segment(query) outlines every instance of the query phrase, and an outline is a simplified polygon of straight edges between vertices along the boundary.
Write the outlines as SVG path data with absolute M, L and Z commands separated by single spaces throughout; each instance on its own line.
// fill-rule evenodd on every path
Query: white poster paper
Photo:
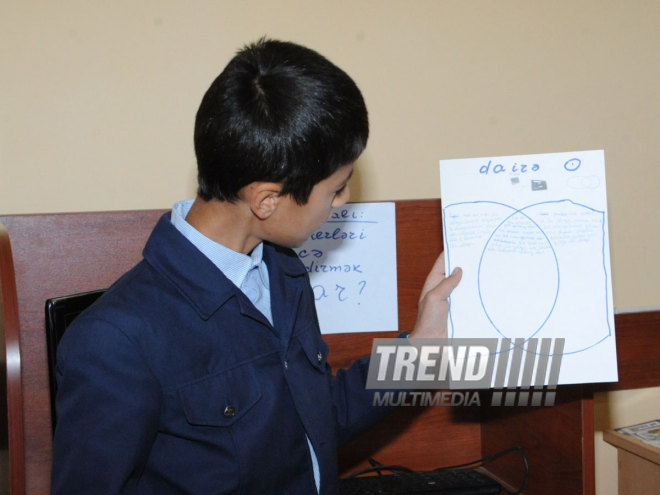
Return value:
M 565 338 L 558 384 L 617 381 L 617 375 L 605 177 L 604 151 L 576 152 L 450 160 L 440 160 L 441 191 L 446 264 L 449 270 L 459 266 L 463 269 L 463 279 L 450 298 L 450 337 L 494 337 L 512 339 Z
M 398 330 L 395 204 L 391 203 L 351 203 L 334 210 L 327 222 L 323 224 L 297 252 L 309 273 L 313 289 L 322 333 L 335 333 Z

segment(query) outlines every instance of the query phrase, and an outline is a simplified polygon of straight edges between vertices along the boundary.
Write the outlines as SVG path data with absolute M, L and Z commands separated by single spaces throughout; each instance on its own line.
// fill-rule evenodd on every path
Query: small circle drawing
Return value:
M 581 160 L 577 158 L 573 158 L 565 162 L 564 166 L 565 170 L 572 172 L 576 171 L 580 168 L 581 164 Z

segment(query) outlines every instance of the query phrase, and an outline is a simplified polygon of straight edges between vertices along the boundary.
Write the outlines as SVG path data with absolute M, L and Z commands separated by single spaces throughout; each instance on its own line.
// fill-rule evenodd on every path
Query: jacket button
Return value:
M 317 354 L 317 358 L 320 364 L 321 361 L 322 363 L 323 356 L 321 352 L 319 351 Z
M 284 362 L 284 369 L 287 370 L 288 370 L 288 362 L 286 359 Z
M 227 405 L 224 409 L 223 413 L 224 417 L 228 418 L 232 418 L 235 414 L 235 407 L 232 405 Z

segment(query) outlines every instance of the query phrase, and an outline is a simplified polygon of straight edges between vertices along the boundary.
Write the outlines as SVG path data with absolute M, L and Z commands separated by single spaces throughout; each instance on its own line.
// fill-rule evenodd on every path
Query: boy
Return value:
M 326 363 L 328 348 L 321 338 L 307 272 L 290 248 L 300 245 L 329 215 L 331 209 L 349 200 L 348 180 L 369 136 L 367 114 L 360 91 L 347 75 L 317 53 L 292 43 L 262 40 L 241 50 L 209 88 L 198 110 L 194 134 L 200 184 L 196 200 L 179 203 L 158 222 L 145 248 L 143 261 L 116 282 L 96 304 L 71 324 L 58 350 L 57 427 L 55 431 L 52 494 L 95 494 L 331 494 L 337 491 L 337 447 L 380 419 L 385 408 L 371 407 L 372 395 L 364 390 L 368 357 L 333 375 Z M 413 337 L 441 337 L 446 329 L 447 298 L 461 273 L 445 278 L 440 260 L 426 280 Z

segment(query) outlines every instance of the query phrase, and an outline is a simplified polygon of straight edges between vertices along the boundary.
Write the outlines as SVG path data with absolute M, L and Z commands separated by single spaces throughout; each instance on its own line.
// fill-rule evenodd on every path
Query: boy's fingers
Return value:
M 420 301 L 427 293 L 428 292 L 435 287 L 446 278 L 446 271 L 445 267 L 444 254 L 440 253 L 428 275 L 423 286 L 420 297 Z
M 420 300 L 417 322 L 413 331 L 411 337 L 444 338 L 447 336 L 447 321 L 449 309 L 448 299 L 451 293 L 460 281 L 462 274 L 461 268 L 456 268 L 450 276 L 444 278 L 437 284 L 426 292 Z
M 462 276 L 462 269 L 457 267 L 454 270 L 450 276 L 443 279 L 433 287 L 429 288 L 422 297 L 422 300 L 426 298 L 431 298 L 435 301 L 446 301 L 459 283 Z
M 448 297 L 451 293 L 456 287 L 459 283 L 462 277 L 462 269 L 459 267 L 457 267 L 452 271 L 451 275 L 443 280 L 440 285 L 442 285 L 444 290 L 448 291 L 446 295 Z

